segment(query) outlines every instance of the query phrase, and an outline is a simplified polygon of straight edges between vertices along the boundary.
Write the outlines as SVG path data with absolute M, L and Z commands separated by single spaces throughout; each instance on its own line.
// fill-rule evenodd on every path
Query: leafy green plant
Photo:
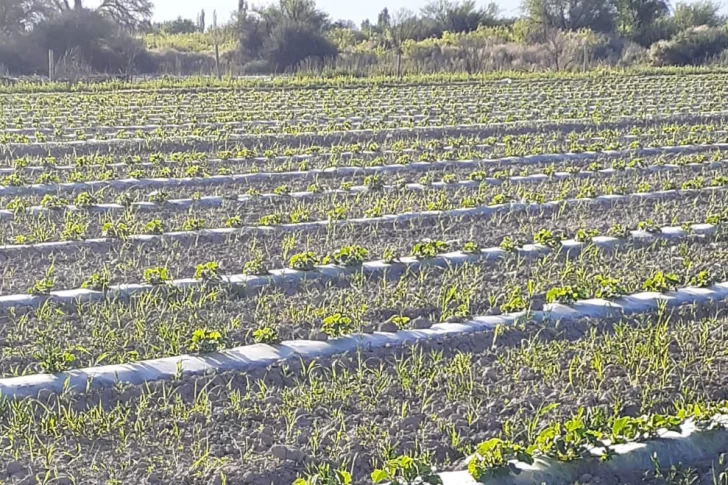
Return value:
M 54 195 L 46 194 L 40 202 L 40 206 L 44 207 L 48 209 L 52 209 L 57 210 L 65 208 L 69 204 L 66 200 L 58 196 Z
M 368 190 L 373 191 L 380 191 L 384 189 L 384 184 L 383 180 L 379 177 L 375 175 L 368 175 L 364 180 L 364 185 Z
M 102 229 L 102 235 L 106 237 L 116 238 L 120 239 L 124 239 L 128 238 L 131 234 L 131 229 L 126 223 L 118 221 L 111 221 L 103 224 Z
M 501 242 L 499 246 L 502 249 L 509 252 L 514 252 L 523 247 L 520 242 L 509 236 L 506 236 Z
M 54 285 L 54 268 L 52 265 L 46 272 L 44 278 L 41 279 L 35 282 L 33 286 L 29 288 L 28 293 L 31 295 L 38 295 L 45 296 L 50 295 Z
M 550 230 L 543 229 L 534 235 L 534 242 L 545 246 L 553 249 L 559 247 L 560 245 L 561 238 L 556 235 Z M 512 250 L 514 249 L 506 249 L 501 245 L 501 249 Z M 501 244 L 503 244 L 504 240 Z
M 352 481 L 352 478 L 349 472 L 341 469 L 332 469 L 330 465 L 326 464 L 317 466 L 314 471 L 305 478 L 297 478 L 292 485 L 351 485 Z
M 144 233 L 154 235 L 160 235 L 164 233 L 165 229 L 163 224 L 161 220 L 157 219 L 153 219 L 145 224 L 144 229 Z
M 469 241 L 464 244 L 462 251 L 467 254 L 478 254 L 482 251 L 480 245 L 475 242 Z
M 258 225 L 264 226 L 268 226 L 279 225 L 283 223 L 283 215 L 279 213 L 275 213 L 277 214 L 272 214 L 261 216 L 258 221 Z
M 353 331 L 353 322 L 351 318 L 340 313 L 336 313 L 323 319 L 321 330 L 328 336 L 333 338 L 349 334 Z
M 587 295 L 586 292 L 583 288 L 567 285 L 568 286 L 556 287 L 549 290 L 546 295 L 546 301 L 549 303 L 555 303 L 572 304 L 580 299 L 584 299 Z
M 172 279 L 170 278 L 167 267 L 157 267 L 153 268 L 149 268 L 145 269 L 143 277 L 145 283 L 152 285 L 161 285 Z
M 319 260 L 316 254 L 312 251 L 304 252 L 292 255 L 289 261 L 289 268 L 298 270 L 303 271 L 311 271 L 315 269 L 315 265 L 318 264 Z
M 219 274 L 220 268 L 219 264 L 216 262 L 205 262 L 207 263 L 200 264 L 196 266 L 196 270 L 194 276 L 195 279 L 206 281 L 220 281 L 221 275 Z
M 213 331 L 206 329 L 198 329 L 193 332 L 190 343 L 188 347 L 190 351 L 201 353 L 210 353 L 220 351 L 224 346 L 224 340 L 222 334 L 217 331 Z
M 450 246 L 445 242 L 437 240 L 438 241 L 425 241 L 415 244 L 412 250 L 412 255 L 419 259 L 424 259 L 433 258 L 440 254 L 444 253 L 449 250 Z
M 253 333 L 253 338 L 255 343 L 275 344 L 280 342 L 280 338 L 277 331 L 273 328 L 267 326 L 255 330 Z
M 323 258 L 323 264 L 335 264 L 349 267 L 361 265 L 365 261 L 369 254 L 368 250 L 359 246 L 354 245 L 350 246 L 345 246 L 340 249 Z
M 92 206 L 99 203 L 98 197 L 93 194 L 90 194 L 86 192 L 80 192 L 76 197 L 74 203 L 75 206 L 83 208 Z
M 243 267 L 243 274 L 248 275 L 252 275 L 261 276 L 269 274 L 269 271 L 261 257 L 257 257 L 252 260 L 245 263 Z
M 104 268 L 101 272 L 94 273 L 87 279 L 82 284 L 82 288 L 97 291 L 103 291 L 107 290 L 110 283 L 111 275 L 108 269 Z
M 511 462 L 515 460 L 526 463 L 533 463 L 533 459 L 531 453 L 526 449 L 519 445 L 507 442 L 497 438 L 494 438 L 481 443 L 476 447 L 475 453 L 468 465 L 468 473 L 477 481 L 483 483 L 488 479 L 506 476 L 510 473 L 517 471 L 515 467 Z
M 661 271 L 658 271 L 643 283 L 643 290 L 648 291 L 661 293 L 664 292 L 671 291 L 677 288 L 680 283 L 680 278 L 674 273 L 665 273 Z
M 388 483 L 392 485 L 413 485 L 424 484 L 437 485 L 442 484 L 442 480 L 438 474 L 436 468 L 423 459 L 406 456 L 401 456 L 385 462 L 381 469 L 376 469 L 371 475 L 372 482 L 375 484 Z
M 203 230 L 206 225 L 205 220 L 201 218 L 188 218 L 183 222 L 182 229 L 185 231 L 196 231 Z

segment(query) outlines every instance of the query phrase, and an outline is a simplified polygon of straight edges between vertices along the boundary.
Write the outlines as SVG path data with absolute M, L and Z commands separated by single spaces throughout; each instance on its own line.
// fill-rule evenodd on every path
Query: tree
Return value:
M 338 53 L 337 48 L 325 37 L 321 33 L 311 29 L 304 23 L 283 22 L 275 27 L 267 41 L 265 47 L 266 57 L 279 72 L 295 67 L 306 59 L 315 59 L 319 61 L 335 57 Z
M 0 0 L 0 32 L 10 35 L 29 30 L 34 25 L 45 17 L 49 10 L 39 0 Z
M 582 29 L 590 29 L 597 32 L 611 32 L 614 28 L 616 9 L 613 1 L 595 0 L 524 0 L 522 6 L 523 11 L 529 20 L 543 29 L 557 29 L 567 31 L 574 31 Z
M 720 6 L 716 3 L 710 0 L 703 0 L 691 4 L 685 3 L 678 3 L 675 8 L 672 19 L 678 31 L 686 30 L 692 27 L 704 26 L 716 27 L 725 23 L 726 19 L 719 14 Z
M 204 33 L 205 31 L 206 26 L 205 21 L 205 11 L 203 8 L 198 15 L 197 28 L 199 32 Z
M 164 22 L 161 26 L 161 30 L 169 34 L 179 34 L 192 33 L 196 31 L 198 27 L 192 20 L 188 19 L 183 19 L 181 16 L 176 19 L 171 21 Z
M 304 26 L 315 31 L 323 31 L 329 24 L 329 19 L 328 14 L 318 9 L 314 0 L 279 0 L 277 4 L 269 6 L 258 11 L 268 25 L 271 33 L 276 26 L 286 23 Z
M 475 31 L 480 24 L 490 25 L 495 25 L 497 22 L 498 8 L 496 4 L 490 3 L 485 9 L 476 9 L 475 0 L 433 0 L 422 9 L 422 15 L 435 23 L 441 32 L 447 31 L 457 33 Z
M 377 23 L 376 25 L 380 32 L 383 32 L 391 26 L 391 17 L 389 11 L 386 6 L 378 15 L 377 19 Z
M 149 0 L 102 0 L 99 6 L 93 10 L 112 20 L 123 28 L 133 30 L 149 22 L 153 11 L 153 3 Z M 83 0 L 75 0 L 72 6 L 68 0 L 45 0 L 49 9 L 58 12 L 65 12 L 71 10 L 79 11 L 84 9 Z
M 630 39 L 643 45 L 649 45 L 652 41 L 651 37 L 656 37 L 652 31 L 656 24 L 661 19 L 666 18 L 669 13 L 669 6 L 666 0 L 617 0 L 617 31 L 622 35 Z

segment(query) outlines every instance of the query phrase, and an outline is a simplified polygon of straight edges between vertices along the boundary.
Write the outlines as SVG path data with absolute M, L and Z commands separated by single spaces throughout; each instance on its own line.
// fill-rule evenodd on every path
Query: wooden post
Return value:
M 55 70 L 54 53 L 52 49 L 49 49 L 48 54 L 48 64 L 49 78 L 50 82 L 54 82 L 55 78 Z
M 221 72 L 220 65 L 219 48 L 218 43 L 216 38 L 215 43 L 215 63 L 217 76 L 218 80 L 221 80 Z

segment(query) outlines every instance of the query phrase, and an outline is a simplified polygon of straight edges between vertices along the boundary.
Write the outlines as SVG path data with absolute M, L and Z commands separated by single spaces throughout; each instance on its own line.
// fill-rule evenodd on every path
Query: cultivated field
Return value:
M 79 93 L 0 94 L 0 484 L 159 484 L 334 485 L 383 483 L 410 484 L 728 484 L 728 245 L 728 74 L 682 75 L 356 85 L 333 87 L 175 88 Z

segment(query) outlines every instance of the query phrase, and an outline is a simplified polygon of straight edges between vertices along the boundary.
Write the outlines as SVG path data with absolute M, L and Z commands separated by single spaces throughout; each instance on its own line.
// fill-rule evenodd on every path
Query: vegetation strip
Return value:
M 478 484 L 517 485 L 529 485 L 539 483 L 579 483 L 581 477 L 587 474 L 591 476 L 640 476 L 657 464 L 665 469 L 678 464 L 684 467 L 702 465 L 715 459 L 728 449 L 728 414 L 712 415 L 698 406 L 699 420 L 693 417 L 683 420 L 682 416 L 660 416 L 656 423 L 663 422 L 665 427 L 658 427 L 643 418 L 620 418 L 614 421 L 611 433 L 619 435 L 620 444 L 585 446 L 589 441 L 598 442 L 598 430 L 589 430 L 585 425 L 577 432 L 584 431 L 588 436 L 580 447 L 589 453 L 586 457 L 560 461 L 544 453 L 534 455 L 530 464 L 515 460 L 498 467 L 486 467 L 476 471 L 475 465 L 468 471 L 445 472 L 440 474 L 442 485 L 474 485 Z M 495 438 L 479 446 L 483 453 L 506 449 L 512 446 Z M 563 425 L 578 427 L 577 419 Z M 508 466 L 512 466 L 518 473 L 508 473 Z M 554 443 L 553 454 L 559 454 Z M 476 454 L 470 460 L 477 462 L 478 458 Z M 578 445 L 576 438 L 569 446 Z M 548 445 L 548 440 L 544 434 L 544 443 Z M 503 454 L 516 454 L 510 451 Z M 615 433 L 616 429 L 624 430 Z M 631 433 L 639 433 L 636 437 Z
M 35 184 L 23 186 L 0 186 L 0 196 L 18 196 L 34 194 L 42 195 L 105 189 L 124 190 L 141 187 L 152 188 L 161 188 L 178 186 L 199 187 L 212 187 L 266 180 L 314 179 L 320 177 L 365 174 L 419 172 L 428 171 L 432 169 L 454 167 L 471 167 L 476 168 L 484 164 L 496 164 L 515 165 L 544 163 L 569 160 L 582 161 L 606 157 L 612 158 L 629 155 L 644 156 L 667 154 L 687 154 L 716 149 L 728 151 L 728 143 L 717 143 L 706 145 L 671 146 L 632 150 L 534 155 L 480 160 L 417 162 L 409 164 L 368 167 L 339 167 L 288 172 L 252 173 L 233 175 L 215 175 L 208 177 L 123 179 L 107 181 L 99 181 L 53 184 Z M 536 180 L 537 176 L 523 177 Z
M 693 121 L 721 120 L 728 116 L 728 110 L 696 114 L 673 114 L 665 116 L 626 117 L 613 121 L 602 121 L 597 124 L 592 120 L 577 120 L 547 121 L 542 120 L 479 124 L 452 125 L 443 127 L 427 126 L 411 128 L 400 128 L 333 131 L 324 133 L 308 132 L 297 134 L 288 134 L 274 133 L 254 135 L 240 135 L 233 138 L 240 143 L 297 144 L 308 138 L 320 144 L 351 143 L 366 139 L 370 141 L 380 141 L 407 136 L 431 137 L 462 136 L 471 133 L 481 136 L 488 136 L 500 134 L 521 134 L 533 132 L 534 125 L 543 130 L 578 131 L 590 126 L 597 126 L 602 129 L 612 129 L 630 126 L 637 126 L 654 124 Z M 150 142 L 142 138 L 91 141 L 73 141 L 58 143 L 12 143 L 0 144 L 0 154 L 17 157 L 34 156 L 88 155 L 115 150 L 148 149 L 153 146 L 155 150 L 174 151 L 182 148 L 209 151 L 216 149 L 217 145 L 225 144 L 225 140 L 213 141 L 198 137 L 188 136 L 172 139 Z
M 314 231 L 333 226 L 360 226 L 382 224 L 402 224 L 414 221 L 422 223 L 443 218 L 469 218 L 483 220 L 498 214 L 522 212 L 534 212 L 557 209 L 563 206 L 586 204 L 590 206 L 599 207 L 621 203 L 670 200 L 697 193 L 708 193 L 727 190 L 725 186 L 697 189 L 657 191 L 622 195 L 613 194 L 581 199 L 569 199 L 539 203 L 516 202 L 471 208 L 462 208 L 440 211 L 413 212 L 371 217 L 336 220 L 326 220 L 265 226 L 265 225 L 171 232 L 158 235 L 130 235 L 122 239 L 104 238 L 0 246 L 0 254 L 9 257 L 21 257 L 32 252 L 69 254 L 87 249 L 106 251 L 116 241 L 121 241 L 127 244 L 145 244 L 164 241 L 194 244 L 203 241 L 216 241 L 232 236 L 269 233 L 273 231 L 288 232 L 301 232 Z
M 611 318 L 615 316 L 648 313 L 661 309 L 718 302 L 728 298 L 728 281 L 705 288 L 689 287 L 666 293 L 643 292 L 609 301 L 601 299 L 581 300 L 570 306 L 556 303 L 546 305 L 543 311 L 531 311 L 495 316 L 479 316 L 462 323 L 435 324 L 429 329 L 399 331 L 395 333 L 376 332 L 342 337 L 327 341 L 315 341 L 305 340 L 285 341 L 278 345 L 256 344 L 205 355 L 184 355 L 134 363 L 105 366 L 65 372 L 53 375 L 43 374 L 0 379 L 0 396 L 19 398 L 38 395 L 42 391 L 58 393 L 71 389 L 82 391 L 88 388 L 108 388 L 120 383 L 138 385 L 147 382 L 181 378 L 213 372 L 236 371 L 251 371 L 292 359 L 312 359 L 346 353 L 361 348 L 372 349 L 406 345 L 429 339 L 440 340 L 465 334 L 476 333 L 514 324 L 526 318 L 537 321 L 577 321 L 584 318 Z

